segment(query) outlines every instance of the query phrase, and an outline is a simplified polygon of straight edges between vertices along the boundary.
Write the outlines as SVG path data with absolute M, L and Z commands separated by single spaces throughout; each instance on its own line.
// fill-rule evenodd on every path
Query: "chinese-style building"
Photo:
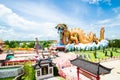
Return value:
M 41 80 L 49 78 L 54 76 L 53 67 L 54 66 L 51 60 L 49 59 L 41 59 L 43 60 L 39 60 L 35 66 L 34 64 L 34 68 L 36 72 L 36 74 L 35 75 L 37 80 Z
M 106 74 L 110 73 L 111 69 L 103 66 L 99 63 L 96 63 L 85 60 L 79 57 L 73 60 L 71 60 L 71 63 L 76 66 L 77 66 L 77 74 L 78 80 L 80 80 L 80 76 L 79 73 L 83 74 L 84 75 L 92 80 L 95 79 L 96 80 L 100 80 L 100 76 L 98 76 L 102 74 Z

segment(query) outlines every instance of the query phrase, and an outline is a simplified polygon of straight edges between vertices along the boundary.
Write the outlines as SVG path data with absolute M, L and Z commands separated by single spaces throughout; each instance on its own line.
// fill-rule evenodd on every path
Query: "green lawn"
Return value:
M 94 55 L 95 51 L 75 51 L 76 55 L 77 54 L 85 55 L 86 54 L 90 56 L 90 61 L 96 62 L 97 61 L 100 59 L 110 58 L 110 53 L 112 52 L 113 53 L 113 57 L 116 56 L 120 56 L 120 48 L 115 48 L 117 49 L 116 51 L 114 47 L 112 51 L 112 48 L 108 48 L 104 50 L 107 51 L 107 56 L 105 56 L 105 51 L 103 54 L 103 50 L 98 50 L 96 51 L 97 55 L 97 57 L 96 59 Z
M 60 80 L 66 80 L 64 78 L 58 76 L 56 77 Z
M 0 80 L 13 80 L 14 78 L 15 77 L 12 77 L 8 78 L 0 78 Z

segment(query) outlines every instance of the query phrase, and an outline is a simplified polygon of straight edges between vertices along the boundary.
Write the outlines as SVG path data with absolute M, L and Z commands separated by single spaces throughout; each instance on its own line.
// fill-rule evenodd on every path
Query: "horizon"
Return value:
M 4 40 L 2 41 L 9 40 L 18 40 L 25 41 L 29 40 L 31 41 L 35 40 L 35 36 L 36 38 L 37 36 L 39 41 L 48 40 L 58 40 L 59 38 L 55 26 L 60 23 L 64 23 L 68 25 L 68 29 L 70 30 L 72 28 L 80 28 L 85 31 L 86 35 L 87 34 L 92 31 L 93 32 L 96 34 L 97 38 L 99 38 L 100 30 L 101 26 L 105 28 L 105 39 L 120 39 L 120 31 L 119 33 L 120 27 L 120 0 L 61 0 L 63 1 L 55 0 L 18 0 L 20 1 L 12 0 L 1 0 L 0 3 L 0 39 Z

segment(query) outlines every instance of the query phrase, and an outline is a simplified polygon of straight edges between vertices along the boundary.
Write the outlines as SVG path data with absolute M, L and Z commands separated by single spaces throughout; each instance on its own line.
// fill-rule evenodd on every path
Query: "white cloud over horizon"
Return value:
M 42 38 L 40 37 L 46 37 L 44 36 L 45 34 L 47 38 L 48 37 L 51 35 L 51 37 L 53 32 L 53 34 L 55 33 L 54 30 L 53 31 L 55 25 L 53 24 L 55 23 L 50 23 L 46 22 L 42 23 L 39 23 L 32 21 L 27 20 L 20 16 L 15 13 L 11 12 L 13 11 L 3 5 L 0 5 L 0 11 L 1 9 L 0 16 L 1 20 L 12 27 L 12 32 L 11 30 L 1 29 L 1 32 L 5 31 L 4 32 L 4 34 L 6 34 L 13 37 L 16 39 L 22 37 L 21 39 L 23 38 L 24 40 L 24 38 L 28 39 L 26 38 L 30 39 L 30 38 L 35 36 L 38 37 Z M 16 28 L 22 30 L 23 32 L 21 36 L 20 37 L 19 32 L 15 32 L 15 30 Z M 5 39 L 9 38 L 8 39 L 11 37 L 5 36 L 7 38 Z M 36 34 L 40 33 L 39 34 L 39 35 Z M 16 36 L 18 38 L 15 38 Z M 30 34 L 31 33 L 33 34 Z M 28 34 L 30 35 L 27 35 Z M 47 35 L 48 34 L 50 35 Z M 25 36 L 27 37 L 24 37 Z
M 76 6 L 75 4 L 68 7 L 72 7 L 74 8 L 70 10 L 75 13 L 74 14 L 75 16 L 71 15 L 73 13 L 68 14 L 64 13 L 66 12 L 55 5 L 51 4 L 50 3 L 49 8 L 46 4 L 42 3 L 39 4 L 35 3 L 30 3 L 30 6 L 21 3 L 19 6 L 16 6 L 17 10 L 23 14 L 25 14 L 32 18 L 30 19 L 28 18 L 19 14 L 9 7 L 3 4 L 0 4 L 0 38 L 2 38 L 4 40 L 34 40 L 35 37 L 38 37 L 39 40 L 43 40 L 56 39 L 58 38 L 57 30 L 55 28 L 56 25 L 60 23 L 64 23 L 68 25 L 69 29 L 76 27 L 80 27 L 82 29 L 87 33 L 88 33 L 91 31 L 95 32 L 99 37 L 99 33 L 98 30 L 100 30 L 100 27 L 103 26 L 108 30 L 112 29 L 116 27 L 120 26 L 120 22 L 119 24 L 120 19 L 120 15 L 118 11 L 119 11 L 119 7 L 112 10 L 115 12 L 117 12 L 117 14 L 115 17 L 103 19 L 94 20 L 90 22 L 84 19 L 83 18 L 88 15 L 91 9 L 91 8 L 83 6 L 80 9 L 78 3 Z M 101 17 L 101 14 L 104 14 L 104 12 L 103 8 L 99 7 L 95 10 L 97 11 L 96 17 L 97 16 Z M 108 38 L 109 38 L 108 36 L 112 33 L 113 37 L 110 37 L 111 38 L 116 38 L 116 33 L 117 35 L 119 34 L 120 36 L 119 32 L 117 32 L 111 31 L 111 32 L 105 31 L 108 33 L 105 33 L 107 37 Z M 87 1 L 92 1 L 92 3 L 96 3 L 102 0 L 84 0 Z M 103 0 L 105 2 L 109 2 L 112 0 Z M 77 16 L 80 13 L 80 15 L 78 18 Z M 91 14 L 91 17 L 95 15 Z M 34 18 L 37 18 L 37 20 L 34 20 Z M 81 11 L 85 11 L 84 12 L 79 12 Z M 30 7 L 31 5 L 31 9 Z M 118 38 L 120 38 L 119 36 Z

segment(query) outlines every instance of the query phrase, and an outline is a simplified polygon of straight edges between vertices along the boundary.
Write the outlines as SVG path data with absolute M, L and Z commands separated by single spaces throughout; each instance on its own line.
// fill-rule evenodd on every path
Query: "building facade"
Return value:
M 36 80 L 41 80 L 49 78 L 54 76 L 54 72 L 53 68 L 54 70 L 53 66 L 52 61 L 47 59 L 43 60 L 40 60 L 34 67 L 36 72 L 35 77 L 36 75 Z

